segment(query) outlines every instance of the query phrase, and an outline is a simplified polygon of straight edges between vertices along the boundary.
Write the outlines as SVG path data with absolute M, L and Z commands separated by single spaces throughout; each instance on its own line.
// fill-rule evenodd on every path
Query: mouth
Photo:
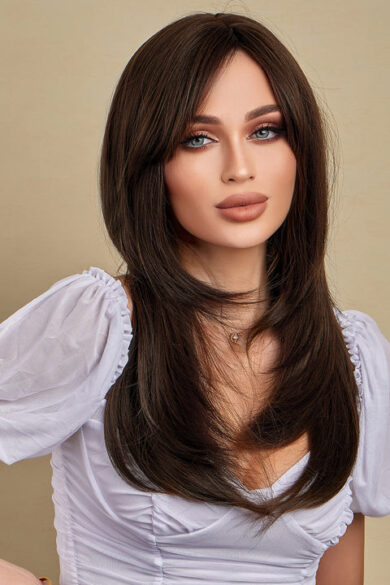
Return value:
M 245 193 L 235 194 L 228 197 L 224 200 L 215 206 L 220 209 L 225 209 L 237 207 L 245 207 L 250 206 L 256 204 L 263 203 L 267 201 L 268 197 L 260 193 L 250 192 L 252 193 Z
M 266 201 L 244 205 L 241 204 L 227 207 L 218 208 L 219 214 L 225 219 L 232 222 L 248 222 L 256 219 L 262 215 L 266 209 L 267 205 L 267 201 Z
M 218 208 L 224 208 L 226 209 L 240 207 L 247 207 L 252 205 L 256 205 L 256 203 L 242 203 L 244 204 L 240 204 L 220 207 Z

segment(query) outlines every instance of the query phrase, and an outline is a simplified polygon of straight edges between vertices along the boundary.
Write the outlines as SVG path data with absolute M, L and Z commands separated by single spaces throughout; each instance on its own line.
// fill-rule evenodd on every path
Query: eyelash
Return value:
M 252 135 L 261 130 L 270 130 L 276 134 L 272 139 L 259 140 L 259 142 L 271 142 L 277 139 L 281 135 L 285 134 L 285 130 L 284 127 L 274 125 L 266 124 L 262 124 L 253 131 Z M 195 133 L 187 137 L 182 141 L 182 145 L 189 150 L 201 150 L 208 146 L 208 144 L 193 147 L 187 145 L 191 140 L 198 137 L 213 140 L 203 132 Z

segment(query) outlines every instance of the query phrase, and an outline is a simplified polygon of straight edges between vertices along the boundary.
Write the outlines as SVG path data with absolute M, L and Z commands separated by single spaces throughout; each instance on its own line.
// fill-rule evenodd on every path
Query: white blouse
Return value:
M 313 509 L 301 509 L 285 514 L 261 538 L 255 535 L 255 527 L 247 520 L 252 513 L 242 508 L 192 501 L 177 496 L 138 491 L 122 480 L 110 462 L 104 442 L 103 421 L 106 393 L 121 373 L 127 361 L 132 333 L 127 296 L 120 282 L 99 268 L 91 268 L 58 281 L 45 292 L 21 308 L 0 324 L 0 459 L 7 464 L 51 453 L 53 496 L 61 576 L 59 585 L 194 585 L 315 584 L 315 576 L 321 556 L 331 546 L 337 543 L 357 512 L 371 516 L 390 515 L 390 344 L 371 317 L 356 310 L 340 312 L 335 309 L 354 367 L 360 395 L 359 405 L 361 432 L 358 456 L 353 472 L 339 493 L 326 503 Z M 250 497 L 280 492 L 297 479 L 310 457 L 309 452 L 269 488 L 246 491 Z

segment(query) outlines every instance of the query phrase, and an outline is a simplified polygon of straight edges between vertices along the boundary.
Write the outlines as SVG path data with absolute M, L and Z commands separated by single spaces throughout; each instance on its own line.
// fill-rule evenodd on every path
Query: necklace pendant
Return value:
M 239 340 L 239 334 L 235 332 L 231 334 L 230 335 L 230 339 L 233 343 L 237 344 Z

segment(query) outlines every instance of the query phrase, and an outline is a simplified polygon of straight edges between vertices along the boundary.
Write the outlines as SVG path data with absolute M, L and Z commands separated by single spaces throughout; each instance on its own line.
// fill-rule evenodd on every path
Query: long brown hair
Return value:
M 302 70 L 286 47 L 265 26 L 248 17 L 231 13 L 196 13 L 184 17 L 159 30 L 138 49 L 127 64 L 116 87 L 108 117 L 101 154 L 100 182 L 103 217 L 110 237 L 127 266 L 125 282 L 132 304 L 131 318 L 133 331 L 127 366 L 107 395 L 104 425 L 106 446 L 113 465 L 126 482 L 142 490 L 163 492 L 195 500 L 240 506 L 254 512 L 266 529 L 285 511 L 324 504 L 344 486 L 356 459 L 359 435 L 357 388 L 349 355 L 334 310 L 335 304 L 327 285 L 324 260 L 328 225 L 328 207 L 332 187 L 329 172 L 331 160 L 325 118 Z M 271 329 L 280 341 L 277 362 L 270 371 L 273 390 L 237 436 L 215 408 L 211 370 L 216 364 L 211 341 L 202 325 L 219 321 L 219 308 L 248 302 L 248 294 L 221 290 L 196 279 L 183 269 L 179 260 L 177 227 L 169 204 L 163 176 L 164 165 L 173 155 L 220 68 L 225 65 L 238 49 L 245 51 L 264 70 L 284 117 L 286 136 L 297 161 L 296 181 L 291 207 L 283 224 L 267 241 L 266 265 L 269 300 L 262 314 L 248 331 L 246 351 L 263 332 Z M 310 461 L 297 481 L 277 498 L 252 500 L 246 497 L 236 480 L 232 445 L 258 450 L 286 446 L 306 432 L 310 439 Z

